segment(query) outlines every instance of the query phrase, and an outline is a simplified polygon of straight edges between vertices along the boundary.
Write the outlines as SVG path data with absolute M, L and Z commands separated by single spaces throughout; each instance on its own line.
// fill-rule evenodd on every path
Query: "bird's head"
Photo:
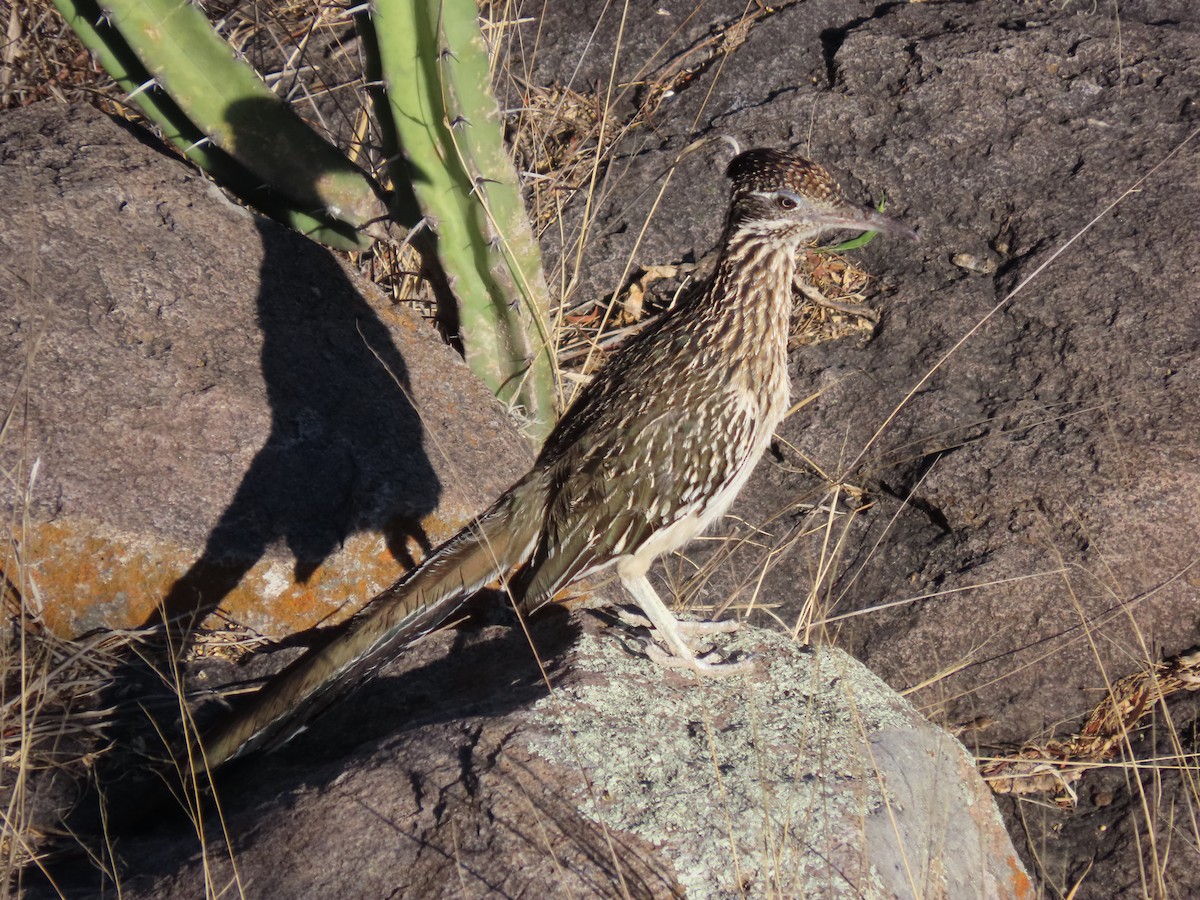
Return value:
M 731 161 L 726 174 L 733 181 L 732 228 L 748 230 L 795 244 L 814 239 L 824 232 L 834 230 L 877 231 L 904 236 L 915 240 L 918 234 L 906 225 L 871 208 L 859 206 L 848 201 L 829 172 L 821 166 L 794 153 L 770 149 L 753 149 L 740 154 Z

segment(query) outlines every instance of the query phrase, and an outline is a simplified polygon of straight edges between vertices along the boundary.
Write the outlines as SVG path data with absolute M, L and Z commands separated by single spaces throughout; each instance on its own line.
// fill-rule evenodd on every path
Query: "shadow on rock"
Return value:
M 146 625 L 152 632 L 115 678 L 109 701 L 119 712 L 110 733 L 116 745 L 97 773 L 98 782 L 109 785 L 129 775 L 130 761 L 180 742 L 179 665 L 191 643 L 195 626 L 213 611 L 263 557 L 284 547 L 293 561 L 293 579 L 302 584 L 356 531 L 382 532 L 393 556 L 411 566 L 406 542 L 413 540 L 426 551 L 430 548 L 419 522 L 437 506 L 441 485 L 424 452 L 422 421 L 410 401 L 406 366 L 387 329 L 328 252 L 264 220 L 258 224 L 264 250 L 257 304 L 262 337 L 261 365 L 271 412 L 271 430 L 222 515 L 213 527 L 202 554 L 163 599 L 160 610 Z
M 436 735 L 445 729 L 471 729 L 473 722 L 500 718 L 545 696 L 548 691 L 539 658 L 552 679 L 557 675 L 555 661 L 579 638 L 578 629 L 560 607 L 549 607 L 529 622 L 529 636 L 519 627 L 470 628 L 436 633 L 412 646 L 380 676 L 364 684 L 288 744 L 272 753 L 254 755 L 223 768 L 214 780 L 218 804 L 208 799 L 201 808 L 201 827 L 180 808 L 165 805 L 133 826 L 121 827 L 112 863 L 116 882 L 136 895 L 183 869 L 206 845 L 208 853 L 233 853 L 256 833 L 265 817 L 276 817 L 300 796 L 319 794 L 344 775 L 392 755 L 418 766 L 433 763 L 419 758 L 426 741 L 437 764 L 454 767 L 462 763 L 454 754 L 442 755 Z M 104 879 L 90 860 L 77 853 L 51 869 L 56 892 L 45 896 L 95 896 Z M 117 803 L 137 801 L 136 795 L 108 796 L 115 814 Z M 493 608 L 500 598 L 484 594 L 478 602 Z

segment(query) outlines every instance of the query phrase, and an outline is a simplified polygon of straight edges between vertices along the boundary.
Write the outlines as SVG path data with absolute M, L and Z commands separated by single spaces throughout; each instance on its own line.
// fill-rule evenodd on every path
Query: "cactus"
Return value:
M 434 249 L 448 288 L 455 295 L 458 335 L 470 366 L 500 398 L 522 414 L 531 437 L 541 439 L 555 419 L 554 359 L 548 322 L 548 295 L 538 248 L 525 214 L 517 176 L 503 145 L 503 125 L 491 91 L 489 65 L 474 0 L 377 0 L 376 23 L 357 15 L 369 63 L 380 72 L 386 91 L 373 90 L 395 190 L 391 198 L 392 219 L 407 227 L 423 216 L 437 236 L 420 235 L 423 250 Z M 384 208 L 372 179 L 310 129 L 212 29 L 201 11 L 186 0 L 88 0 L 55 0 L 67 21 L 129 95 L 185 155 L 258 208 L 335 247 L 362 248 L 370 244 L 363 233 L 380 236 Z
M 271 92 L 249 65 L 236 59 L 231 48 L 213 31 L 203 14 L 187 0 L 103 0 L 101 7 L 88 0 L 55 0 L 68 22 L 137 104 L 189 158 L 240 193 L 252 193 L 263 183 L 270 193 L 257 192 L 256 203 L 308 234 L 323 227 L 322 235 L 341 245 L 363 246 L 365 241 L 353 232 L 385 216 L 386 211 L 369 179 Z M 163 89 L 165 95 L 153 90 L 151 81 Z
M 392 159 L 394 183 L 410 182 L 425 216 L 436 225 L 438 259 L 459 302 L 458 323 L 467 361 L 501 399 L 522 410 L 532 437 L 542 438 L 554 421 L 553 351 L 548 326 L 548 295 L 538 248 L 525 214 L 516 172 L 504 149 L 501 118 L 492 94 L 488 57 L 473 0 L 376 0 L 373 39 L 365 47 L 376 45 L 390 114 L 396 133 L 388 142 L 403 148 L 403 159 Z

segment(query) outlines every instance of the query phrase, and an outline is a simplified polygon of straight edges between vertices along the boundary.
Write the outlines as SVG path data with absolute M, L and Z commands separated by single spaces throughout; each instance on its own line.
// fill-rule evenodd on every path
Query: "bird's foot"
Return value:
M 616 605 L 611 608 L 620 622 L 632 628 L 640 628 L 653 629 L 653 624 L 649 618 L 642 614 L 627 606 Z
M 646 646 L 647 657 L 656 663 L 666 668 L 688 670 L 707 677 L 720 677 L 734 675 L 750 674 L 757 670 L 756 657 L 749 657 L 735 661 L 722 660 L 712 661 L 717 651 L 711 651 L 699 656 L 692 655 L 684 656 L 673 655 L 654 642 Z
M 736 620 L 722 620 L 718 621 L 704 620 L 697 621 L 675 619 L 676 630 L 687 636 L 702 636 L 714 634 L 731 633 L 739 629 L 740 623 Z M 626 606 L 615 606 L 614 611 L 620 621 L 629 626 L 650 629 L 654 629 L 654 624 L 650 618 Z
M 676 632 L 689 649 L 696 651 L 702 638 L 715 634 L 725 634 L 737 631 L 741 624 L 737 620 L 704 621 L 683 620 L 675 619 L 674 623 Z M 614 609 L 618 619 L 627 626 L 655 631 L 656 627 L 651 619 L 630 608 L 618 606 Z M 651 645 L 667 659 L 677 658 L 655 645 Z
M 714 652 L 697 654 L 695 646 L 701 636 L 716 633 L 727 633 L 738 628 L 736 621 L 722 622 L 682 622 L 675 618 L 654 591 L 644 574 L 621 573 L 623 583 L 634 599 L 644 617 L 619 610 L 618 614 L 627 621 L 635 621 L 639 626 L 651 626 L 654 640 L 647 648 L 647 655 L 654 661 L 668 668 L 689 670 L 702 676 L 718 676 L 744 674 L 754 671 L 753 659 L 745 659 L 734 662 L 713 660 Z
M 741 624 L 736 620 L 724 620 L 716 621 L 704 620 L 700 621 L 684 620 L 678 620 L 677 625 L 682 634 L 696 636 L 736 632 Z

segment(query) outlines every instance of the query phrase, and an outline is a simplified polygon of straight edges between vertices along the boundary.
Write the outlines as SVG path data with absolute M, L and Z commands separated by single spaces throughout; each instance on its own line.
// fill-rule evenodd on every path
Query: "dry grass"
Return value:
M 1114 683 L 1102 701 L 1095 707 L 1078 733 L 1067 739 L 1027 745 L 1017 751 L 994 758 L 980 760 L 981 772 L 997 794 L 1050 794 L 1057 805 L 1072 808 L 1078 801 L 1076 785 L 1088 770 L 1107 765 L 1123 750 L 1129 747 L 1131 736 L 1158 708 L 1165 713 L 1167 698 L 1179 692 L 1200 690 L 1200 648 L 1151 665 L 1145 670 L 1125 677 Z M 1183 762 L 1187 756 L 1182 750 L 1176 762 Z
M 115 720 L 129 716 L 133 708 L 118 709 L 106 695 L 118 671 L 142 655 L 144 647 L 162 640 L 159 629 L 106 632 L 67 641 L 45 632 L 29 616 L 14 617 L 0 649 L 0 672 L 3 676 L 0 746 L 0 802 L 4 806 L 0 829 L 0 896 L 20 896 L 31 871 L 39 871 L 53 889 L 54 877 L 44 864 L 50 854 L 83 852 L 120 889 L 120 870 L 108 839 L 83 838 L 55 823 L 58 815 L 86 785 L 96 764 L 113 749 L 111 733 Z M 216 807 L 218 844 L 213 844 L 213 829 L 206 827 L 209 798 L 205 787 L 186 774 L 193 770 L 189 761 L 175 754 L 176 741 L 164 733 L 156 739 L 151 733 L 138 754 L 143 765 L 174 767 L 179 801 L 192 821 L 211 896 L 243 896 L 229 837 L 224 831 L 218 798 Z M 184 661 L 162 673 L 177 707 L 171 718 L 184 722 L 194 735 L 191 707 L 210 691 L 190 691 L 184 684 L 183 668 L 197 659 L 235 659 L 266 641 L 239 628 L 200 631 Z M 100 815 L 107 820 L 107 797 L 98 797 Z M 125 703 L 141 705 L 137 697 Z M 218 877 L 217 870 L 233 873 Z
M 39 867 L 47 846 L 68 836 L 35 813 L 53 800 L 42 796 L 68 783 L 81 781 L 108 744 L 105 728 L 111 710 L 99 707 L 97 701 L 115 671 L 126 636 L 118 633 L 104 634 L 67 642 L 43 631 L 26 613 L 19 585 L 22 571 L 9 553 L 4 571 L 18 575 L 17 584 L 9 583 L 6 600 L 18 605 L 18 614 L 7 617 L 5 633 L 0 643 L 0 723 L 0 803 L 4 812 L 0 830 L 0 897 L 20 892 L 22 871 Z
M 0 109 L 18 108 L 42 100 L 51 99 L 61 103 L 94 103 L 109 113 L 124 107 L 110 86 L 111 82 L 68 28 L 50 2 L 42 0 L 26 3 L 3 0 L 0 4 L 0 20 L 5 28 L 0 70 Z

